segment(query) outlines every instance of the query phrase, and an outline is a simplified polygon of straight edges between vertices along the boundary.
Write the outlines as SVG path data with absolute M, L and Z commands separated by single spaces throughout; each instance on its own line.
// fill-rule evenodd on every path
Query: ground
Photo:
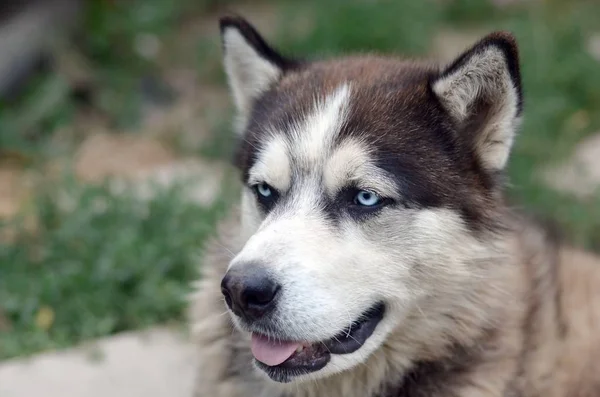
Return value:
M 98 340 L 91 345 L 79 349 L 56 353 L 41 354 L 33 360 L 19 360 L 4 365 L 0 364 L 0 394 L 4 397 L 24 397 L 35 396 L 56 397 L 192 397 L 195 362 L 192 348 L 185 341 L 184 337 L 175 331 L 159 328 L 142 332 L 121 334 L 111 338 Z
M 184 297 L 201 263 L 202 244 L 228 206 L 229 178 L 235 177 L 227 163 L 231 151 L 230 105 L 220 64 L 217 16 L 226 9 L 213 1 L 166 3 L 159 0 L 133 2 L 131 6 L 97 0 L 88 16 L 86 40 L 56 43 L 57 64 L 51 73 L 41 71 L 12 103 L 0 103 L 0 353 L 0 359 L 13 359 L 0 365 L 0 386 L 1 396 L 21 397 L 28 394 L 25 367 L 36 377 L 44 364 L 23 367 L 23 357 L 43 353 L 40 360 L 77 361 L 79 352 L 51 353 L 101 338 L 165 324 L 181 325 Z M 374 1 L 312 0 L 300 3 L 286 1 L 253 3 L 230 0 L 227 5 L 244 15 L 287 52 L 319 56 L 348 51 L 397 51 L 414 56 L 431 55 L 445 62 L 493 28 L 513 30 L 521 45 L 525 94 L 525 120 L 512 159 L 510 192 L 515 204 L 558 221 L 569 241 L 582 248 L 600 251 L 600 73 L 598 10 L 586 2 L 440 0 L 429 4 L 407 0 L 392 2 Z M 162 351 L 159 341 L 145 350 L 163 354 L 188 350 L 179 338 Z M 104 367 L 110 374 L 112 360 L 107 360 Z M 93 360 L 88 364 L 94 368 L 103 363 Z M 139 361 L 152 362 L 147 356 L 139 356 Z

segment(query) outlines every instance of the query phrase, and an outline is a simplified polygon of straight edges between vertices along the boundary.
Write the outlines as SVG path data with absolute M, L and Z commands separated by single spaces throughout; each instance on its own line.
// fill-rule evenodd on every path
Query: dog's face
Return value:
M 521 110 L 521 93 L 516 44 L 507 32 L 489 35 L 446 68 L 375 56 L 349 57 L 325 61 L 301 62 L 285 58 L 269 46 L 247 22 L 239 18 L 223 18 L 221 24 L 225 67 L 238 113 L 237 128 L 241 143 L 236 159 L 243 177 L 242 217 L 245 245 L 232 261 L 221 287 L 237 327 L 252 334 L 252 350 L 258 367 L 276 381 L 285 382 L 319 378 L 360 365 L 387 341 L 389 334 L 405 327 L 425 327 L 414 319 L 413 313 L 420 312 L 432 328 L 459 306 L 469 304 L 468 289 L 483 276 L 473 264 L 491 254 L 485 237 L 498 228 L 499 177 L 507 161 Z

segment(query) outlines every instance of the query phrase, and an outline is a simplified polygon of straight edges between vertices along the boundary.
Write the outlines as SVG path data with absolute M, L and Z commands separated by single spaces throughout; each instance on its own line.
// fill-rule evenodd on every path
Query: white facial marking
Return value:
M 286 193 L 286 205 L 272 217 L 265 217 L 258 209 L 255 197 L 246 188 L 243 194 L 242 213 L 246 244 L 230 264 L 230 268 L 252 263 L 268 267 L 270 273 L 282 287 L 271 324 L 279 333 L 276 337 L 288 340 L 317 343 L 328 340 L 346 329 L 368 309 L 378 302 L 386 302 L 386 315 L 361 348 L 351 354 L 333 355 L 329 364 L 320 371 L 293 379 L 298 381 L 321 378 L 362 364 L 379 351 L 382 344 L 402 327 L 409 316 L 418 316 L 409 325 L 415 329 L 403 329 L 399 332 L 431 331 L 438 325 L 419 313 L 423 304 L 425 312 L 438 318 L 469 302 L 460 301 L 466 280 L 474 276 L 467 264 L 474 257 L 485 257 L 488 253 L 479 242 L 469 234 L 459 214 L 447 209 L 424 210 L 393 207 L 383 209 L 379 217 L 358 221 L 350 217 L 342 217 L 335 223 L 326 218 L 317 204 L 324 194 L 333 192 L 351 183 L 370 188 L 382 195 L 397 198 L 393 178 L 375 166 L 368 143 L 349 138 L 334 150 L 333 144 L 348 115 L 351 91 L 349 85 L 343 85 L 327 97 L 316 101 L 314 110 L 289 130 L 267 134 L 265 147 L 257 153 L 257 161 L 250 171 L 250 182 L 266 182 Z M 450 291 L 442 300 L 426 300 L 438 295 L 440 291 Z
M 296 126 L 296 130 L 292 131 L 293 154 L 298 156 L 299 161 L 307 168 L 311 168 L 320 163 L 327 158 L 333 144 L 334 140 L 344 123 L 349 109 L 349 104 L 351 89 L 350 84 L 343 84 L 334 93 L 326 97 L 324 100 L 320 98 L 316 100 L 313 113 L 306 118 L 304 122 Z
M 324 168 L 324 183 L 327 190 L 331 195 L 350 183 L 354 183 L 360 187 L 373 189 L 381 195 L 392 198 L 396 198 L 395 182 L 379 168 L 372 163 L 373 157 L 369 151 L 367 144 L 354 139 L 347 139 L 335 150 L 329 159 L 327 159 Z
M 241 204 L 241 222 L 240 241 L 247 241 L 259 228 L 263 220 L 262 214 L 256 203 L 256 196 L 248 189 L 243 189 Z
M 273 135 L 263 149 L 257 153 L 257 160 L 249 172 L 249 183 L 253 184 L 262 182 L 266 182 L 280 191 L 285 191 L 290 188 L 291 178 L 291 168 L 288 144 L 282 135 Z

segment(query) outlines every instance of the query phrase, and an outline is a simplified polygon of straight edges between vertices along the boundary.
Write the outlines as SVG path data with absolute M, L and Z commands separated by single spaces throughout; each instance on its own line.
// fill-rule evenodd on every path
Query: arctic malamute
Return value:
M 600 396 L 600 260 L 560 244 L 552 232 L 509 208 L 503 196 L 504 174 L 524 106 L 516 40 L 509 32 L 492 32 L 446 66 L 383 55 L 352 55 L 324 60 L 299 60 L 278 53 L 243 17 L 223 17 L 220 23 L 226 73 L 237 112 L 236 129 L 240 141 L 235 159 L 243 185 L 240 205 L 223 224 L 203 263 L 203 276 L 192 299 L 191 322 L 200 360 L 196 397 L 451 397 Z

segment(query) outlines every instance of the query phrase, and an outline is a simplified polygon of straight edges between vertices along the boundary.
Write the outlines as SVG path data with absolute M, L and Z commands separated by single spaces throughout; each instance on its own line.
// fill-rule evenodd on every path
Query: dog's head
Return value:
M 237 327 L 252 334 L 252 349 L 258 366 L 274 380 L 284 382 L 323 377 L 357 366 L 381 348 L 394 332 L 417 332 L 425 338 L 448 331 L 462 308 L 478 306 L 477 297 L 469 293 L 479 287 L 488 269 L 479 265 L 495 254 L 493 240 L 501 226 L 501 179 L 515 135 L 522 107 L 517 47 L 511 34 L 499 32 L 488 35 L 446 67 L 368 54 L 320 61 L 301 61 L 285 57 L 270 46 L 248 22 L 236 16 L 221 19 L 224 64 L 237 112 L 236 130 L 240 140 L 236 161 L 243 179 L 242 212 L 245 245 L 233 259 L 221 285 Z

